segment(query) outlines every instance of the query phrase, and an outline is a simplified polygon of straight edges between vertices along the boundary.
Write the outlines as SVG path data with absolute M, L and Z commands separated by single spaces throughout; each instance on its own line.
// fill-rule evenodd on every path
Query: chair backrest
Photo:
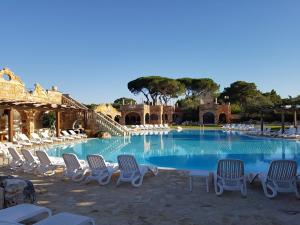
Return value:
M 280 181 L 286 181 L 297 178 L 296 177 L 297 171 L 297 162 L 293 160 L 275 160 L 271 162 L 268 173 L 267 178 L 271 180 Z
M 19 135 L 21 139 L 21 140 L 26 141 L 30 141 L 30 140 L 25 134 L 21 133 Z
M 29 150 L 25 149 L 21 149 L 22 154 L 27 162 L 33 163 L 37 162 L 36 161 L 33 156 L 31 152 Z
M 218 161 L 217 174 L 219 176 L 225 179 L 237 179 L 242 177 L 243 175 L 244 177 L 244 162 L 240 160 L 232 159 L 223 159 Z
M 63 130 L 65 131 L 61 131 L 64 136 L 70 136 L 70 135 L 67 131 Z
M 46 166 L 51 165 L 51 161 L 48 155 L 45 151 L 38 150 L 37 149 L 36 154 L 39 160 L 41 165 Z
M 93 169 L 101 169 L 99 170 L 107 169 L 107 167 L 105 161 L 101 155 L 91 154 L 93 155 L 88 155 L 87 158 L 88 163 L 90 168 Z
M 23 159 L 21 157 L 20 154 L 15 150 L 17 149 L 9 147 L 8 150 L 14 161 L 18 161 Z
M 43 138 L 49 138 L 48 134 L 46 132 L 42 132 L 40 133 Z
M 69 130 L 69 133 L 71 133 L 71 135 L 77 135 L 75 131 L 73 130 Z
M 63 159 L 65 163 L 67 170 L 71 170 L 72 171 L 77 170 L 82 168 L 80 163 L 76 155 L 72 153 L 65 153 L 61 156 L 63 156 Z
M 130 174 L 139 171 L 139 167 L 134 156 L 130 155 L 120 155 L 117 157 L 119 168 L 123 173 L 128 174 Z
M 32 138 L 33 138 L 37 140 L 41 140 L 40 136 L 39 135 L 35 133 L 31 133 Z

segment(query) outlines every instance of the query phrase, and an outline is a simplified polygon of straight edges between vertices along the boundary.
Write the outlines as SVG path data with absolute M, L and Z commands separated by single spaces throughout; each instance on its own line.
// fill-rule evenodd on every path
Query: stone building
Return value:
M 214 124 L 225 123 L 229 123 L 231 119 L 231 110 L 230 105 L 229 103 L 225 104 L 218 104 L 217 99 L 212 97 L 208 95 L 207 95 L 200 99 L 199 112 L 199 123 L 202 124 Z
M 56 87 L 53 87 L 49 90 L 44 90 L 39 84 L 35 84 L 34 91 L 28 91 L 25 86 L 22 80 L 10 70 L 6 68 L 0 70 L 0 140 L 3 140 L 7 134 L 11 142 L 16 132 L 22 132 L 29 136 L 38 129 L 43 128 L 42 117 L 51 111 L 55 113 L 56 119 L 56 131 L 58 135 L 61 129 L 68 129 L 72 128 L 76 122 L 81 124 L 83 126 L 85 125 L 88 112 L 86 108 L 67 95 L 65 95 L 58 91 Z
M 173 123 L 173 116 L 175 109 L 173 106 L 159 105 L 133 104 L 135 105 L 125 105 L 121 106 L 120 110 L 121 114 L 120 120 L 120 124 L 125 125 L 137 125 L 142 124 L 140 125 L 151 124 L 169 124 Z
M 102 113 L 109 117 L 117 122 L 121 121 L 120 120 L 121 114 L 121 112 L 119 111 L 110 104 L 99 104 L 95 109 L 96 112 L 98 113 Z

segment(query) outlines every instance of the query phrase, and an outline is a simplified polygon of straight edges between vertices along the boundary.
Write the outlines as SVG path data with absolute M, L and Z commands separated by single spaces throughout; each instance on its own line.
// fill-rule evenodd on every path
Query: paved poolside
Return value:
M 264 225 L 282 225 L 286 224 L 293 225 L 299 224 L 300 218 L 300 201 L 296 199 L 293 194 L 283 194 L 272 200 L 266 198 L 263 194 L 260 184 L 248 185 L 248 198 L 242 198 L 238 192 L 226 192 L 222 197 L 217 197 L 214 192 L 206 193 L 205 181 L 196 179 L 194 183 L 194 189 L 192 193 L 188 191 L 188 180 L 186 175 L 182 172 L 170 171 L 161 171 L 157 177 L 147 176 L 141 188 L 133 188 L 128 184 L 123 184 L 117 188 L 115 186 L 116 180 L 115 176 L 109 185 L 105 186 L 100 186 L 95 183 L 86 184 L 73 182 L 60 176 L 44 177 L 21 173 L 12 173 L 33 181 L 37 192 L 37 204 L 51 208 L 54 214 L 59 212 L 66 211 L 72 212 L 92 217 L 96 220 L 96 224 L 103 225 L 149 225 L 153 224 L 172 225 L 194 225 L 199 224 L 203 225 L 236 224 L 251 225 L 255 224 Z M 7 168 L 1 167 L 0 174 L 2 175 L 11 173 Z

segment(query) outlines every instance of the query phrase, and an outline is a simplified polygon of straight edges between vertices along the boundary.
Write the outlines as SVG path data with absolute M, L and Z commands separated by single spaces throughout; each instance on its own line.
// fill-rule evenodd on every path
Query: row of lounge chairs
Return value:
M 297 162 L 293 160 L 276 160 L 271 162 L 269 169 L 267 174 L 262 173 L 252 174 L 249 179 L 251 184 L 257 177 L 260 180 L 262 185 L 265 196 L 269 198 L 275 198 L 279 192 L 283 192 L 287 193 L 290 192 L 295 193 L 297 198 L 300 198 L 300 195 L 297 188 Z M 219 160 L 216 173 L 214 176 L 214 181 L 215 191 L 217 195 L 221 195 L 224 190 L 228 190 L 232 191 L 236 190 L 241 191 L 242 196 L 247 196 L 246 177 L 244 170 L 244 162 L 240 160 L 230 159 Z
M 95 221 L 92 218 L 84 216 L 71 213 L 64 212 L 53 215 L 51 210 L 45 207 L 38 206 L 31 204 L 18 204 L 20 205 L 13 206 L 9 208 L 3 209 L 0 210 L 0 225 L 21 225 L 25 223 L 27 224 L 40 225 L 95 225 Z
M 154 125 L 150 124 L 146 124 L 144 125 L 132 125 L 131 128 L 130 128 L 126 126 L 125 126 L 126 128 L 131 130 L 132 131 L 146 131 L 163 130 L 169 130 L 170 128 L 168 124 L 158 124 L 160 125 L 156 124 Z
M 12 158 L 10 165 L 13 170 L 22 170 L 25 172 L 36 172 L 45 175 L 54 175 L 57 168 L 61 166 L 64 170 L 63 175 L 70 178 L 75 182 L 84 181 L 87 183 L 95 179 L 100 185 L 105 185 L 109 183 L 112 175 L 116 173 L 121 173 L 117 182 L 117 186 L 122 182 L 131 182 L 132 186 L 137 187 L 142 185 L 144 175 L 150 171 L 153 175 L 157 175 L 158 171 L 156 167 L 152 167 L 147 165 L 139 165 L 133 156 L 129 155 L 121 155 L 117 156 L 118 164 L 106 162 L 101 155 L 87 155 L 87 163 L 83 160 L 79 160 L 75 154 L 65 153 L 62 158 L 48 156 L 47 152 L 37 149 L 35 157 L 29 150 L 23 149 L 21 151 L 22 155 L 19 154 L 17 150 L 13 148 L 8 148 Z
M 30 138 L 24 134 L 22 133 L 18 133 L 14 136 L 13 141 L 16 144 L 20 147 L 25 147 L 38 146 L 48 144 L 60 143 L 61 142 L 74 140 L 78 139 L 87 138 L 86 134 L 77 134 L 74 130 L 70 130 L 66 131 L 66 130 L 61 131 L 61 133 L 60 137 L 54 137 L 50 136 L 48 130 L 38 133 L 31 133 L 31 137 Z
M 289 127 L 289 128 L 284 130 L 284 132 L 282 132 L 282 129 L 277 130 L 275 131 L 270 128 L 265 128 L 263 131 L 263 132 L 259 129 L 254 129 L 248 132 L 249 134 L 256 135 L 261 135 L 273 137 L 290 138 L 300 138 L 300 128 L 297 129 L 293 127 Z
M 254 129 L 254 125 L 252 124 L 227 124 L 223 126 L 222 125 L 222 129 L 226 130 L 239 131 L 249 131 Z

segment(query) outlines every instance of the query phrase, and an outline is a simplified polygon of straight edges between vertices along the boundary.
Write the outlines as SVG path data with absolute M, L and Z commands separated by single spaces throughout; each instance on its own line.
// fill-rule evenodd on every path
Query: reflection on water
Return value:
M 277 139 L 262 138 L 245 136 L 237 132 L 209 131 L 184 131 L 180 132 L 174 131 L 169 132 L 164 132 L 156 134 L 146 134 L 133 136 L 129 138 L 117 137 L 110 139 L 93 139 L 84 143 L 66 146 L 57 147 L 49 150 L 49 154 L 55 156 L 61 156 L 62 153 L 74 153 L 81 159 L 85 159 L 88 154 L 102 154 L 107 161 L 116 161 L 117 155 L 122 154 L 134 154 L 139 163 L 150 163 L 158 166 L 182 169 L 193 169 L 214 170 L 219 159 L 226 158 L 234 158 L 244 160 L 247 171 L 266 171 L 270 162 L 275 159 L 295 159 L 300 165 L 300 142 Z

